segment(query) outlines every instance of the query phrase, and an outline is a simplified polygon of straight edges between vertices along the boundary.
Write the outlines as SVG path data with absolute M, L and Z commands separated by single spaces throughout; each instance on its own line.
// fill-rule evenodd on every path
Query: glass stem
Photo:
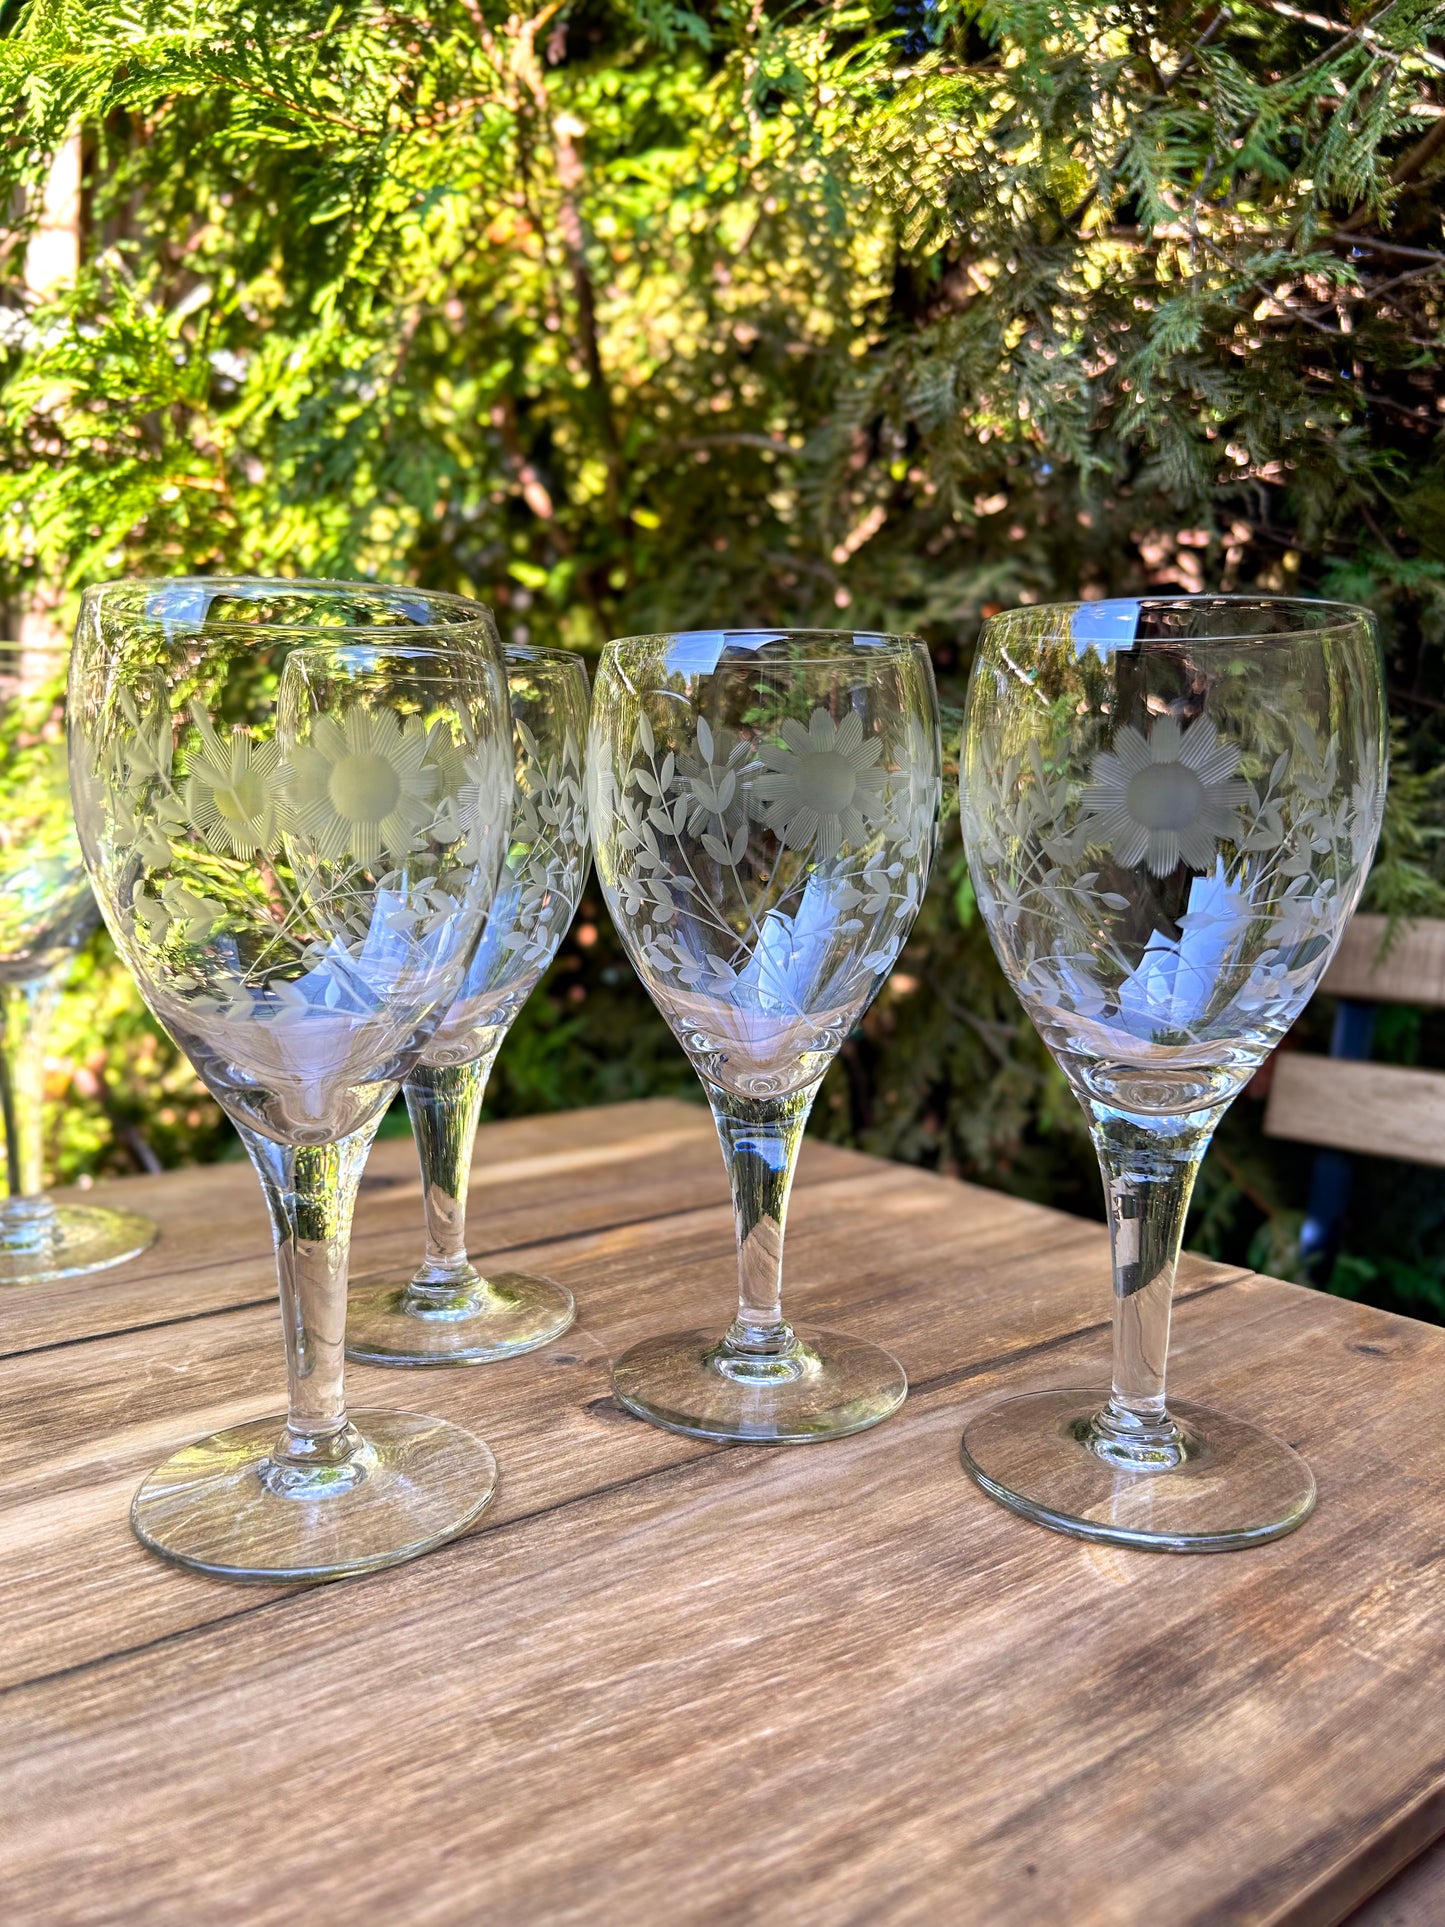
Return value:
M 361 1130 L 327 1145 L 293 1147 L 278 1144 L 243 1126 L 238 1127 L 262 1182 L 273 1223 L 288 1377 L 288 1419 L 263 1477 L 272 1489 L 300 1497 L 335 1490 L 364 1475 L 363 1442 L 348 1420 L 343 1389 L 349 1247 L 356 1190 L 380 1119 Z
M 466 1255 L 466 1225 L 469 1182 L 480 1109 L 502 1038 L 499 1033 L 480 1057 L 471 1063 L 438 1067 L 417 1066 L 403 1086 L 421 1167 L 426 1233 L 425 1258 L 406 1292 L 407 1307 L 420 1309 L 454 1302 L 458 1290 L 472 1290 L 482 1281 Z
M 1109 1402 L 1093 1421 L 1093 1448 L 1117 1462 L 1153 1467 L 1178 1463 L 1187 1455 L 1184 1436 L 1166 1409 L 1165 1386 L 1173 1291 L 1184 1226 L 1197 1173 L 1219 1115 L 1218 1110 L 1161 1118 L 1131 1117 L 1093 1101 L 1090 1105 L 1092 1134 L 1104 1179 L 1112 1245 L 1114 1289 L 1113 1383 Z
M 709 1084 L 707 1089 L 729 1177 L 736 1224 L 739 1272 L 739 1310 L 723 1342 L 721 1363 L 768 1365 L 797 1360 L 799 1345 L 782 1312 L 782 1256 L 789 1197 L 802 1138 L 818 1085 L 782 1098 L 744 1099 Z
M 40 1224 L 54 1210 L 41 1195 L 44 1187 L 44 1072 L 47 1041 L 64 970 L 19 982 L 0 981 L 0 1125 L 4 1138 L 3 1202 L 0 1206 L 0 1222 L 8 1230 L 19 1230 L 22 1220 Z

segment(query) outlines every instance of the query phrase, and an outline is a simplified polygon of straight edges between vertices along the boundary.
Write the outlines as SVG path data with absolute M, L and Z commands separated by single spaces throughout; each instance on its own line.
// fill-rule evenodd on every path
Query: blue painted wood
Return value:
M 1352 1185 L 1353 1160 L 1343 1152 L 1323 1149 L 1315 1156 L 1306 1215 L 1300 1234 L 1300 1258 L 1311 1271 L 1326 1271 L 1337 1252 Z M 1365 1060 L 1371 1056 L 1376 1010 L 1374 1003 L 1351 999 L 1340 999 L 1331 1037 L 1330 1054 L 1331 1058 Z

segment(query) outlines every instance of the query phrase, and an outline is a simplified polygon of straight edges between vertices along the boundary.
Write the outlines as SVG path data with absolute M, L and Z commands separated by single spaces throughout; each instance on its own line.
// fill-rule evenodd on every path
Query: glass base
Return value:
M 89 1206 L 55 1205 L 45 1197 L 7 1200 L 0 1208 L 0 1284 L 41 1283 L 85 1274 L 114 1266 L 140 1255 L 156 1240 L 158 1228 L 150 1219 L 128 1211 Z
M 626 1409 L 670 1431 L 708 1439 L 782 1444 L 811 1442 L 861 1431 L 892 1415 L 906 1398 L 907 1382 L 902 1366 L 886 1350 L 868 1342 L 829 1332 L 795 1332 L 796 1350 L 781 1357 L 753 1357 L 726 1350 L 712 1334 L 698 1331 L 654 1337 L 630 1348 L 613 1365 L 613 1394 Z
M 266 1418 L 211 1435 L 177 1452 L 149 1475 L 132 1501 L 131 1525 L 143 1544 L 177 1564 L 214 1576 L 260 1582 L 315 1582 L 373 1571 L 408 1560 L 458 1535 L 479 1515 L 494 1493 L 498 1467 L 487 1445 L 448 1421 L 407 1412 L 371 1410 L 352 1414 L 359 1450 L 343 1464 L 298 1471 L 271 1458 L 285 1424 L 283 1417 Z
M 1224 1551 L 1262 1543 L 1293 1531 L 1312 1511 L 1317 1490 L 1310 1469 L 1294 1450 L 1250 1425 L 1191 1403 L 1170 1404 L 1176 1439 L 1174 1449 L 1154 1454 L 1162 1462 L 1139 1465 L 1137 1449 L 1102 1432 L 1097 1422 L 1109 1392 L 1068 1390 L 1029 1394 L 1004 1401 L 974 1418 L 964 1431 L 962 1453 L 965 1468 L 986 1492 L 1020 1515 L 1046 1527 L 1090 1540 L 1148 1550 L 1184 1552 Z
M 550 1278 L 515 1272 L 495 1272 L 449 1294 L 432 1293 L 426 1298 L 405 1280 L 382 1277 L 362 1278 L 353 1285 L 348 1299 L 346 1356 L 359 1363 L 395 1366 L 440 1366 L 480 1364 L 529 1352 L 550 1342 L 570 1327 L 576 1315 L 572 1292 Z

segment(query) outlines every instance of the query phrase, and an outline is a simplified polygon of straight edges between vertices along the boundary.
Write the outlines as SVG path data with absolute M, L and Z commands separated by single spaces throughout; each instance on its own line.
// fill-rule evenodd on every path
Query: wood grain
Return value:
M 1267 1135 L 1356 1153 L 1397 1158 L 1445 1167 L 1445 1073 L 1398 1066 L 1316 1056 L 1292 1051 L 1279 1053 L 1274 1062 L 1265 1121 Z
M 0 1560 L 0 1684 L 50 1672 L 232 1612 L 233 1588 L 160 1565 L 133 1541 L 126 1522 L 130 1496 L 149 1468 L 191 1437 L 280 1410 L 284 1401 L 278 1313 L 271 1302 L 10 1361 L 0 1413 L 0 1544 L 14 1559 Z M 864 1177 L 815 1183 L 796 1192 L 790 1217 L 788 1302 L 792 1312 L 887 1342 L 917 1384 L 970 1369 L 983 1359 L 1062 1337 L 1108 1314 L 1107 1233 L 1062 1215 L 868 1161 Z M 682 1463 L 708 1449 L 622 1418 L 611 1405 L 608 1359 L 643 1335 L 673 1325 L 728 1322 L 735 1285 L 730 1208 L 721 1205 L 524 1249 L 517 1261 L 568 1283 L 578 1298 L 579 1324 L 552 1348 L 493 1367 L 419 1375 L 358 1366 L 347 1368 L 351 1405 L 390 1405 L 435 1412 L 486 1436 L 502 1464 L 501 1492 L 477 1529 L 540 1511 L 660 1466 Z M 1016 1291 L 1001 1299 L 995 1288 L 998 1253 L 1015 1253 Z M 1195 1290 L 1234 1273 L 1195 1262 L 1186 1281 Z M 959 1197 L 972 1198 L 968 1250 L 958 1249 Z M 846 1243 L 833 1235 L 840 1213 L 847 1213 Z M 64 1402 L 56 1405 L 57 1365 L 63 1370 Z
M 535 1240 L 541 1220 L 556 1239 L 725 1199 L 728 1190 L 715 1131 L 705 1107 L 654 1099 L 592 1112 L 565 1113 L 486 1126 L 474 1168 L 469 1226 L 473 1253 L 503 1254 Z M 155 1217 L 162 1236 L 141 1259 L 100 1276 L 37 1286 L 10 1286 L 0 1293 L 0 1356 L 69 1342 L 105 1331 L 144 1329 L 182 1317 L 272 1301 L 275 1283 L 269 1222 L 254 1172 L 245 1160 L 154 1177 L 123 1179 L 83 1193 L 58 1190 L 55 1198 L 108 1200 Z M 410 1139 L 379 1141 L 369 1158 L 354 1226 L 354 1271 L 394 1259 L 376 1255 L 381 1240 L 391 1239 L 395 1262 L 418 1261 L 421 1235 L 420 1180 Z M 810 1140 L 799 1171 L 799 1184 L 861 1168 L 857 1153 Z
M 958 1465 L 961 1426 L 985 1402 L 1021 1389 L 1097 1381 L 1107 1373 L 1107 1243 L 1101 1227 L 914 1172 L 856 1161 L 797 1192 L 788 1257 L 794 1308 L 892 1344 L 914 1386 L 903 1412 L 873 1432 L 823 1446 L 770 1452 L 674 1439 L 618 1412 L 606 1394 L 606 1356 L 642 1332 L 727 1316 L 730 1214 L 717 1200 L 543 1242 L 581 1166 L 559 1181 L 526 1252 L 577 1290 L 581 1328 L 530 1359 L 426 1377 L 357 1370 L 357 1402 L 420 1403 L 482 1429 L 503 1462 L 502 1494 L 477 1531 L 408 1567 L 315 1591 L 233 1588 L 165 1568 L 128 1539 L 123 1512 L 133 1482 L 178 1436 L 274 1405 L 280 1358 L 270 1309 L 247 1303 L 7 1359 L 0 1410 L 0 1890 L 7 1927 L 262 1927 L 309 1918 L 372 1923 L 638 1923 L 1131 1927 L 1166 1919 L 1196 1927 L 1332 1927 L 1445 1823 L 1442 1332 L 1301 1289 L 1191 1260 L 1176 1319 L 1176 1389 L 1267 1425 L 1307 1454 L 1321 1486 L 1317 1514 L 1293 1537 L 1246 1553 L 1181 1559 L 1089 1547 L 1030 1527 L 983 1498 Z M 374 1232 L 378 1252 L 406 1242 L 400 1226 Z
M 1387 918 L 1357 914 L 1349 925 L 1320 987 L 1327 994 L 1368 1001 L 1409 1003 L 1432 1009 L 1445 1005 L 1445 920 L 1423 919 L 1400 927 L 1386 950 Z
M 1348 1927 L 1440 1927 L 1445 1921 L 1445 1842 L 1436 1842 L 1416 1861 L 1407 1867 L 1348 1918 Z

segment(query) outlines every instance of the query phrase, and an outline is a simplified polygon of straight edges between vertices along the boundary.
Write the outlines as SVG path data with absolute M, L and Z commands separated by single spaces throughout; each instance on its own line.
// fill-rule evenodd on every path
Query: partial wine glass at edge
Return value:
M 102 913 L 146 1000 L 236 1125 L 261 1179 L 273 1221 L 289 1387 L 288 1414 L 233 1427 L 180 1450 L 142 1484 L 131 1513 L 137 1535 L 173 1561 L 229 1578 L 321 1579 L 396 1563 L 456 1534 L 487 1504 L 497 1473 L 488 1447 L 457 1425 L 409 1412 L 346 1412 L 343 1361 L 348 1243 L 357 1186 L 379 1119 L 463 981 L 495 888 L 511 814 L 511 726 L 500 650 L 488 611 L 463 599 L 367 585 L 238 579 L 180 579 L 107 584 L 84 595 L 70 679 L 72 785 L 82 846 Z
M 4 1141 L 3 1183 L 0 1187 L 0 1284 L 43 1283 L 108 1268 L 144 1252 L 156 1237 L 156 1225 L 135 1212 L 90 1204 L 57 1204 L 44 1194 L 44 1114 L 46 1049 L 56 1004 L 77 953 L 96 925 L 97 913 L 78 844 L 67 776 L 65 691 L 69 650 L 0 641 L 0 1132 Z
M 902 1367 L 879 1346 L 835 1333 L 795 1328 L 782 1316 L 782 1256 L 789 1192 L 806 1119 L 828 1065 L 898 959 L 921 902 L 934 846 L 940 791 L 940 725 L 929 657 L 917 640 L 872 634 L 774 630 L 689 632 L 613 641 L 604 652 L 593 706 L 588 772 L 596 866 L 616 926 L 642 981 L 698 1072 L 716 1121 L 732 1190 L 738 1241 L 739 1311 L 723 1336 L 697 1331 L 646 1339 L 615 1362 L 613 1388 L 624 1406 L 674 1431 L 715 1438 L 797 1443 L 859 1430 L 891 1414 L 907 1393 Z
M 1348 604 L 1203 596 L 1030 607 L 994 617 L 984 628 L 969 690 L 961 771 L 964 832 L 977 899 L 1004 970 L 1083 1106 L 1100 1160 L 1114 1249 L 1114 1361 L 1112 1389 L 1036 1393 L 997 1404 L 970 1421 L 963 1440 L 966 1466 L 989 1493 L 1032 1520 L 1085 1537 L 1168 1550 L 1222 1550 L 1275 1537 L 1299 1524 L 1315 1502 L 1314 1478 L 1293 1450 L 1237 1419 L 1164 1398 L 1173 1283 L 1194 1178 L 1220 1117 L 1298 1015 L 1322 976 L 1361 893 L 1383 818 L 1386 730 L 1380 653 L 1371 616 Z

